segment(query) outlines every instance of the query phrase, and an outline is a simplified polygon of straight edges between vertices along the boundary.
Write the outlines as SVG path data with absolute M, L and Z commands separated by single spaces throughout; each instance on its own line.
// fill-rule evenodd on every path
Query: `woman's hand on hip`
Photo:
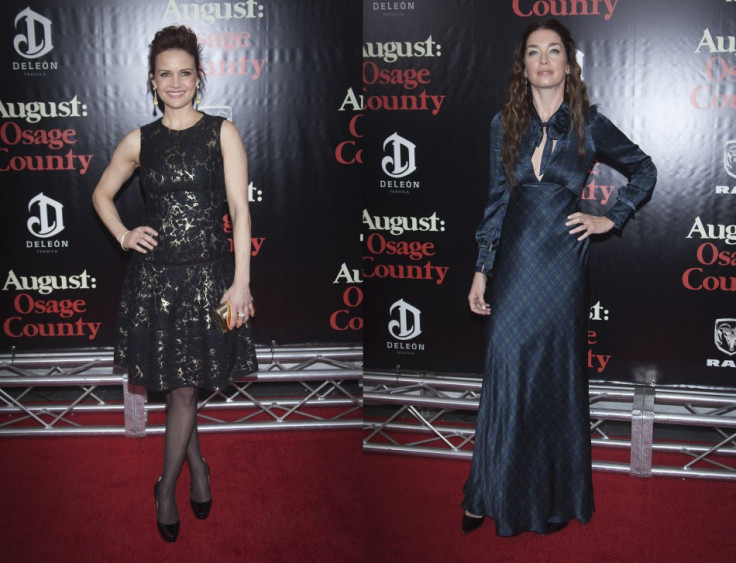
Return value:
M 574 235 L 581 233 L 577 238 L 578 242 L 584 240 L 590 236 L 596 234 L 603 234 L 612 230 L 615 225 L 614 222 L 606 217 L 587 214 L 580 212 L 576 212 L 567 217 L 568 221 L 565 223 L 566 227 L 575 227 L 569 230 L 569 234 Z
M 476 271 L 472 282 L 470 291 L 468 295 L 468 299 L 470 310 L 474 313 L 487 316 L 491 314 L 490 306 L 486 303 L 484 294 L 486 289 L 486 275 Z
M 125 250 L 133 250 L 145 254 L 149 251 L 154 249 L 157 245 L 156 237 L 158 236 L 157 231 L 150 227 L 146 226 L 139 226 L 121 236 L 121 247 Z

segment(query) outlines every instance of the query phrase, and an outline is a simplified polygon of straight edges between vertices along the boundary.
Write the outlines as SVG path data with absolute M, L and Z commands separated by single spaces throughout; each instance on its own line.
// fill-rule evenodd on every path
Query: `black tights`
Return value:
M 169 391 L 166 395 L 167 410 L 163 467 L 158 492 L 158 504 L 157 519 L 163 524 L 171 524 L 179 519 L 175 499 L 176 484 L 185 456 L 188 462 L 191 478 L 191 498 L 196 502 L 204 502 L 210 499 L 210 492 L 204 463 L 199 446 L 196 418 L 198 389 L 193 387 L 184 387 Z

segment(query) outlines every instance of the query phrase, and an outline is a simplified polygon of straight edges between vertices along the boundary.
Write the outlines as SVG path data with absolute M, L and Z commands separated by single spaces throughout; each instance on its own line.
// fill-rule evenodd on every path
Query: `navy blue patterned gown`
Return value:
M 463 508 L 473 513 L 493 517 L 498 535 L 513 535 L 526 531 L 543 532 L 548 522 L 589 521 L 594 509 L 591 467 L 588 390 L 585 362 L 589 302 L 588 241 L 578 242 L 565 225 L 567 215 L 580 210 L 581 193 L 595 159 L 615 167 L 630 180 L 618 190 L 618 201 L 606 214 L 620 231 L 629 215 L 650 195 L 656 180 L 656 170 L 650 159 L 593 106 L 586 116 L 585 158 L 578 164 L 578 134 L 569 131 L 569 110 L 565 102 L 546 125 L 548 137 L 540 169 L 541 180 L 534 174 L 531 157 L 542 136 L 542 122 L 533 109 L 530 128 L 522 139 L 520 156 L 514 172 L 518 186 L 511 191 L 502 168 L 501 153 L 503 130 L 499 113 L 491 123 L 491 184 L 485 214 L 477 232 L 479 255 L 476 271 L 490 274 L 488 299 L 490 306 L 483 387 L 477 421 L 472 467 L 465 488 Z
M 133 253 L 124 279 L 118 311 L 114 363 L 128 368 L 130 382 L 160 391 L 187 386 L 212 390 L 225 387 L 229 381 L 257 371 L 257 358 L 249 325 L 223 335 L 213 321 L 212 312 L 233 280 L 234 263 L 223 221 L 227 207 L 220 134 L 223 118 L 206 115 L 186 130 L 168 130 L 160 119 L 141 128 L 140 179 L 146 199 L 146 224 L 158 231 L 157 246 L 146 254 Z

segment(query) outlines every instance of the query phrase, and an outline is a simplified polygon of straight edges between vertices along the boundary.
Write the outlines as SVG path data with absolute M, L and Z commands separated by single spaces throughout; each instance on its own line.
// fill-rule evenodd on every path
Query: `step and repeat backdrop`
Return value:
M 2 184 L 2 265 L 0 269 L 0 350 L 21 352 L 112 346 L 115 309 L 128 257 L 95 216 L 90 197 L 117 144 L 127 132 L 154 120 L 152 99 L 147 90 L 148 46 L 156 31 L 171 24 L 186 24 L 196 32 L 203 49 L 206 80 L 200 110 L 232 119 L 240 131 L 249 155 L 249 198 L 253 220 L 252 289 L 258 309 L 253 325 L 258 343 L 268 345 L 324 343 L 361 344 L 363 294 L 359 282 L 362 194 L 357 156 L 356 112 L 343 108 L 346 90 L 360 90 L 361 4 L 360 0 L 202 2 L 175 0 L 9 0 L 2 3 L 0 41 L 0 169 Z M 119 195 L 118 205 L 126 225 L 132 229 L 144 220 L 144 202 L 136 175 Z M 229 217 L 223 216 L 223 229 L 230 230 Z
M 736 0 L 677 0 L 642 2 L 634 0 L 424 0 L 420 1 L 363 2 L 362 89 L 350 91 L 346 103 L 363 111 L 365 205 L 362 212 L 366 369 L 407 370 L 454 374 L 482 372 L 484 322 L 470 313 L 466 301 L 476 256 L 474 231 L 481 218 L 488 184 L 490 120 L 503 104 L 514 47 L 528 22 L 555 16 L 573 31 L 592 102 L 653 158 L 660 175 L 652 200 L 628 223 L 622 235 L 602 237 L 591 245 L 591 270 L 594 292 L 590 312 L 588 367 L 591 380 L 725 388 L 736 388 Z M 616 200 L 617 187 L 625 180 L 615 171 L 600 164 L 593 169 L 582 195 L 584 211 L 603 214 Z
M 251 0 L 220 2 L 165 0 L 10 0 L 3 3 L 0 39 L 0 151 L 2 260 L 0 270 L 0 350 L 21 352 L 106 347 L 113 343 L 115 309 L 127 257 L 97 219 L 90 202 L 92 192 L 118 141 L 129 131 L 155 119 L 147 89 L 147 48 L 156 30 L 170 24 L 186 24 L 196 31 L 203 47 L 207 77 L 201 110 L 229 117 L 240 129 L 250 158 L 249 198 L 253 217 L 253 292 L 259 309 L 253 328 L 260 345 L 363 343 L 366 369 L 479 375 L 483 356 L 483 321 L 468 313 L 466 301 L 476 255 L 474 232 L 482 213 L 487 188 L 490 119 L 502 106 L 513 49 L 523 28 L 532 20 L 558 16 L 573 32 L 593 103 L 652 157 L 660 172 L 654 196 L 619 235 L 605 236 L 590 246 L 594 296 L 590 312 L 588 364 L 590 379 L 717 388 L 736 388 L 736 0 L 641 2 L 630 0 L 429 0 L 380 2 L 352 0 Z M 585 210 L 600 214 L 612 206 L 623 177 L 606 166 L 595 166 L 582 195 Z M 117 203 L 128 227 L 141 222 L 145 205 L 135 176 L 122 192 Z

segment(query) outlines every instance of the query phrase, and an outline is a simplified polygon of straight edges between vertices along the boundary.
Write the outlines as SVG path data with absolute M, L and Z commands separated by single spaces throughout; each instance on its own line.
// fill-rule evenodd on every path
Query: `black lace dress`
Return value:
M 158 231 L 157 246 L 146 254 L 133 253 L 124 279 L 117 316 L 117 329 L 114 358 L 115 363 L 128 369 L 130 382 L 163 392 L 178 387 L 192 386 L 212 390 L 225 387 L 232 380 L 257 371 L 256 354 L 250 325 L 223 335 L 213 320 L 212 312 L 233 280 L 234 262 L 223 221 L 227 211 L 223 163 L 220 141 L 222 118 L 205 115 L 196 124 L 184 130 L 169 130 L 159 120 L 141 128 L 140 180 L 146 198 L 147 218 L 145 224 Z

